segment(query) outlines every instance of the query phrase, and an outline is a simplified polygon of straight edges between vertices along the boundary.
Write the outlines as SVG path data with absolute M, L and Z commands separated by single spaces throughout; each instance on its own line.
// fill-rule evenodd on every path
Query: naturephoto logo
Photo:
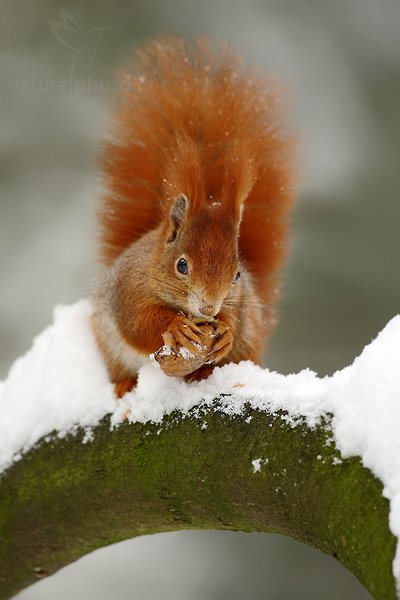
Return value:
M 62 21 L 50 21 L 49 26 L 56 40 L 71 50 L 72 56 L 69 77 L 70 81 L 76 79 L 83 74 L 89 72 L 95 60 L 97 49 L 103 38 L 104 33 L 117 27 L 116 25 L 105 27 L 95 27 L 85 30 L 80 25 L 73 17 L 65 11 L 60 10 Z
M 115 30 L 120 25 L 114 25 L 103 27 L 84 27 L 70 14 L 64 10 L 60 10 L 60 20 L 50 20 L 48 24 L 54 39 L 69 50 L 70 59 L 64 78 L 42 80 L 33 77 L 26 80 L 9 80 L 9 90 L 19 92 L 64 93 L 104 93 L 113 91 L 120 85 L 110 79 L 99 80 L 90 76 L 90 72 L 95 62 L 98 49 L 106 34 L 111 30 Z

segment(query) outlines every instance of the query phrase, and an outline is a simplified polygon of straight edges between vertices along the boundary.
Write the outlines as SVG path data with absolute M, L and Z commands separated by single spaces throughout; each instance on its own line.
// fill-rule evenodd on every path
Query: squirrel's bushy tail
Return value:
M 195 209 L 206 202 L 220 202 L 230 211 L 244 202 L 239 243 L 241 256 L 247 270 L 253 273 L 258 292 L 262 298 L 270 300 L 275 270 L 280 266 L 285 249 L 288 210 L 293 198 L 293 138 L 282 125 L 285 107 L 279 87 L 272 81 L 263 77 L 253 69 L 243 69 L 240 60 L 222 44 L 209 40 L 200 40 L 190 43 L 174 38 L 165 38 L 153 42 L 136 53 L 133 63 L 119 78 L 119 100 L 101 158 L 105 187 L 101 212 L 101 254 L 104 264 L 110 264 L 127 246 L 160 223 L 169 199 L 179 193 L 185 193 Z

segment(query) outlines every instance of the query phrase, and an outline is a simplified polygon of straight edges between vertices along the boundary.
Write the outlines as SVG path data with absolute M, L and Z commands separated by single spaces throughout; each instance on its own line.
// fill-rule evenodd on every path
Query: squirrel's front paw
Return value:
M 222 321 L 218 320 L 215 325 L 214 330 L 214 335 L 216 339 L 211 352 L 207 361 L 207 364 L 211 363 L 215 364 L 219 362 L 224 358 L 231 352 L 233 345 L 233 336 L 228 325 Z
M 177 376 L 184 377 L 190 373 L 198 369 L 207 361 L 215 339 L 214 334 L 214 329 L 210 326 L 198 326 L 186 316 L 182 315 L 178 315 L 172 322 L 165 333 L 163 334 L 164 346 L 154 354 L 154 358 L 159 364 L 164 373 L 171 376 Z
M 179 351 L 182 347 L 185 348 L 190 355 L 198 355 L 202 353 L 203 349 L 203 345 L 202 341 L 203 333 L 200 327 L 199 327 L 185 315 L 177 315 L 171 323 L 164 334 L 162 335 L 165 345 L 175 351 Z

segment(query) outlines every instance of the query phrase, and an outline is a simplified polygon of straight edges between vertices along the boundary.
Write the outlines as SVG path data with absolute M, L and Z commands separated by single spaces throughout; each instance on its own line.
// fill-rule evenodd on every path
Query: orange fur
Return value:
M 287 233 L 287 214 L 293 199 L 293 138 L 285 133 L 282 123 L 284 107 L 279 87 L 253 70 L 244 69 L 239 59 L 222 44 L 208 40 L 198 40 L 192 44 L 171 37 L 150 43 L 144 50 L 137 51 L 133 65 L 119 76 L 122 93 L 102 156 L 106 190 L 101 213 L 101 256 L 105 264 L 111 264 L 125 248 L 161 222 L 170 198 L 183 191 L 190 198 L 192 215 L 200 212 L 205 203 L 222 202 L 225 214 L 234 214 L 240 204 L 245 206 L 240 230 L 239 251 L 248 271 L 254 275 L 257 292 L 268 303 L 276 285 L 274 274 L 284 258 Z
M 190 319 L 215 318 L 217 339 L 210 354 L 204 353 L 204 364 L 189 376 L 192 380 L 205 376 L 216 363 L 245 360 L 261 361 L 264 342 L 274 323 L 272 307 L 277 299 L 276 287 L 278 274 L 286 249 L 288 212 L 293 199 L 293 138 L 286 133 L 282 124 L 284 108 L 279 88 L 253 70 L 244 69 L 239 60 L 222 44 L 201 39 L 189 44 L 179 39 L 167 38 L 149 44 L 144 50 L 137 52 L 135 62 L 120 78 L 122 92 L 102 155 L 105 185 L 101 215 L 101 256 L 107 268 L 93 293 L 94 304 L 93 327 L 113 381 L 123 381 L 118 389 L 124 391 L 128 378 L 134 378 L 149 354 L 161 348 L 165 334 L 173 346 L 190 352 L 201 347 L 201 332 Z M 183 257 L 188 266 L 184 275 L 176 268 Z

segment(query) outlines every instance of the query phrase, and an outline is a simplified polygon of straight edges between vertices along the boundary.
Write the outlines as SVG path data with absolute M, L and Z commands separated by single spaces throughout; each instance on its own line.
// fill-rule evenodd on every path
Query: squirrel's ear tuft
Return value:
M 183 221 L 188 208 L 189 203 L 187 198 L 184 194 L 180 194 L 175 200 L 172 205 L 170 212 L 170 231 L 168 237 L 168 242 L 170 243 L 174 241 L 180 228 Z

